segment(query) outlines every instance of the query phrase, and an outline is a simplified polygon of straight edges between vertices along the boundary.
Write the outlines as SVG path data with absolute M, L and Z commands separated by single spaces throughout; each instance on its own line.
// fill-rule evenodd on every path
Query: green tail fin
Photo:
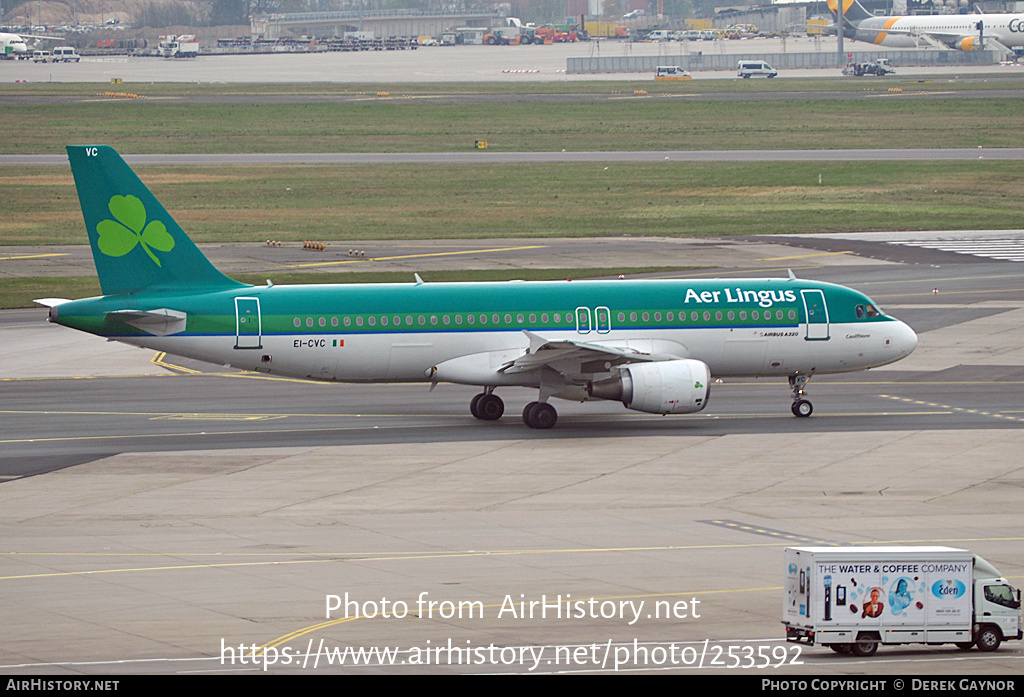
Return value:
M 116 152 L 108 146 L 66 146 L 103 295 L 124 294 L 145 290 L 191 289 L 200 291 L 236 288 L 244 285 L 225 276 L 213 266 Z

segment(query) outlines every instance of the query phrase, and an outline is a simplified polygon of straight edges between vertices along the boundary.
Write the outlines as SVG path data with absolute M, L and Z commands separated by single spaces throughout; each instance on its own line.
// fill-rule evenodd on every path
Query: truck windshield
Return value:
M 1014 590 L 1009 585 L 993 585 L 984 587 L 984 594 L 986 600 L 1005 607 L 1016 609 L 1020 607 L 1020 602 L 1015 596 Z

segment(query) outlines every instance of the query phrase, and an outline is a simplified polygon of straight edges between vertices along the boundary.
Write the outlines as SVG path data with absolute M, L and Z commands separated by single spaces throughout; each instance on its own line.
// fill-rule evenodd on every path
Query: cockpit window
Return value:
M 867 304 L 863 305 L 855 305 L 855 314 L 857 319 L 864 319 L 877 317 L 882 314 L 873 304 Z

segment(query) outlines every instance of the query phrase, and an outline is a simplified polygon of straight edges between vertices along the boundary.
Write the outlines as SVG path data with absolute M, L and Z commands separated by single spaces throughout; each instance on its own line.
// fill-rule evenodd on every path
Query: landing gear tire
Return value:
M 992 652 L 998 649 L 1002 640 L 999 630 L 994 627 L 986 626 L 977 634 L 976 644 L 979 650 L 983 652 Z
M 523 415 L 523 420 L 526 425 L 535 429 L 544 430 L 552 428 L 555 424 L 557 420 L 557 411 L 549 404 L 541 402 L 531 402 L 524 408 Z
M 813 413 L 813 405 L 809 400 L 803 399 L 799 399 L 792 404 L 792 412 L 795 416 L 803 418 L 808 417 Z
M 470 407 L 470 411 L 475 418 L 487 421 L 494 421 L 500 419 L 504 412 L 504 403 L 498 396 L 491 393 L 482 393 L 475 396 L 471 402 Z

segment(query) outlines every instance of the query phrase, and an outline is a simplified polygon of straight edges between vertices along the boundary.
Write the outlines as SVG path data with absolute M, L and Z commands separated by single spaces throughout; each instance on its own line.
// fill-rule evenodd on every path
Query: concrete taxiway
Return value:
M 1020 675 L 1024 648 L 1015 641 L 990 654 L 945 647 L 885 647 L 868 660 L 785 644 L 781 624 L 782 548 L 787 545 L 861 543 L 942 544 L 973 549 L 1019 586 L 1024 578 L 1024 537 L 1020 525 L 1024 427 L 1024 289 L 1020 264 L 870 240 L 752 238 L 704 248 L 709 269 L 681 271 L 682 277 L 797 274 L 856 286 L 920 332 L 920 347 L 910 358 L 883 370 L 812 379 L 813 418 L 790 417 L 788 387 L 777 381 L 732 381 L 714 386 L 708 410 L 691 416 L 661 417 L 628 412 L 616 404 L 559 404 L 560 424 L 548 433 L 526 429 L 517 417 L 529 391 L 508 391 L 506 416 L 498 423 L 476 422 L 467 411 L 473 389 L 454 386 L 333 385 L 269 379 L 108 343 L 45 323 L 43 309 L 0 313 L 0 338 L 6 355 L 0 389 L 0 518 L 5 533 L 0 558 L 0 674 L 100 674 L 201 672 L 525 673 L 674 670 L 749 675 L 770 664 L 772 675 Z M 654 240 L 631 247 L 636 257 L 661 266 L 680 249 Z M 525 265 L 532 251 L 506 253 Z

